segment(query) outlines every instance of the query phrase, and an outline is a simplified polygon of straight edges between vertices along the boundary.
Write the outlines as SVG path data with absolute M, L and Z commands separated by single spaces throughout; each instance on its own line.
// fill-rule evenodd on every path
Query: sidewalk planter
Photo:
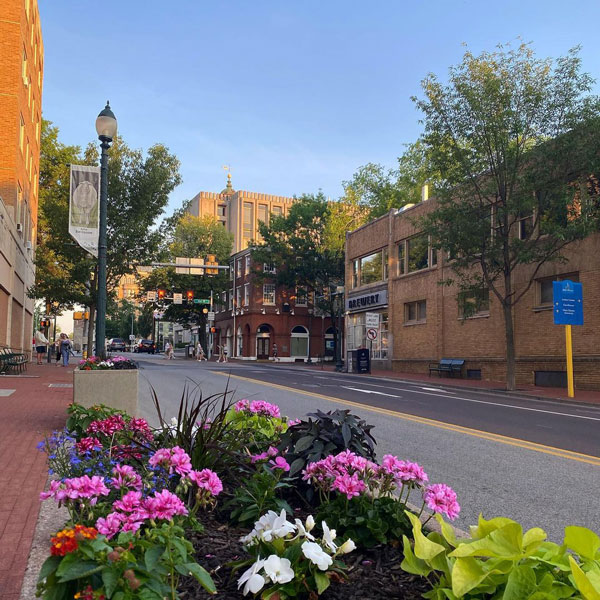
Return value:
M 74 402 L 88 408 L 94 405 L 103 404 L 124 411 L 133 416 L 139 416 L 138 401 L 138 369 L 126 369 L 116 370 L 112 369 L 100 370 L 84 370 L 76 369 L 73 373 L 74 377 L 73 396 Z

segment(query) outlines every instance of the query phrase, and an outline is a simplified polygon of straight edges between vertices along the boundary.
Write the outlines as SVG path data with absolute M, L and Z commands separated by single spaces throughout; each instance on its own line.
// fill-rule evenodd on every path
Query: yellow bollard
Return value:
M 568 398 L 574 398 L 574 388 L 573 365 L 572 340 L 572 336 L 571 325 L 565 325 L 566 341 L 567 380 L 568 382 Z

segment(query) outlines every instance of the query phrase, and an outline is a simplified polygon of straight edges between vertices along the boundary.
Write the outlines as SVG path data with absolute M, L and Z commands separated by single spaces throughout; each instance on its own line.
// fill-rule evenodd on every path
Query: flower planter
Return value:
M 125 369 L 115 370 L 111 369 L 101 370 L 83 370 L 75 369 L 74 374 L 74 402 L 88 408 L 94 405 L 103 404 L 124 411 L 133 416 L 139 416 L 138 399 L 138 369 Z

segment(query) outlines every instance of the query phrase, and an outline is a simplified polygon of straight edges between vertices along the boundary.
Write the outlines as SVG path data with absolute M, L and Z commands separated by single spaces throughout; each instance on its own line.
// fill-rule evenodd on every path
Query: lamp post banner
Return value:
M 83 165 L 70 165 L 70 172 L 69 233 L 81 247 L 94 256 L 98 258 L 99 214 L 100 168 Z

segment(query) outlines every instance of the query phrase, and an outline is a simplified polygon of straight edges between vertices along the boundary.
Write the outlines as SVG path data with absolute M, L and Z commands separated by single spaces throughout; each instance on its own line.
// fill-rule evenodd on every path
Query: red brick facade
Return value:
M 348 321 L 349 332 L 353 321 L 359 321 L 355 344 L 360 343 L 360 315 L 369 310 L 384 313 L 387 320 L 387 355 L 375 363 L 400 372 L 428 373 L 428 364 L 444 358 L 461 358 L 466 360 L 464 374 L 489 380 L 503 381 L 506 372 L 505 353 L 505 331 L 502 311 L 493 293 L 489 292 L 489 302 L 482 302 L 481 310 L 471 318 L 462 319 L 459 313 L 456 287 L 440 285 L 440 281 L 452 276 L 445 254 L 428 249 L 427 263 L 417 270 L 400 269 L 399 244 L 418 235 L 412 220 L 432 209 L 436 200 L 428 200 L 400 212 L 394 211 L 348 234 L 346 249 L 346 293 L 348 299 L 364 297 L 374 290 L 385 290 L 387 294 L 385 305 L 350 310 Z M 598 233 L 568 247 L 565 252 L 567 263 L 551 263 L 544 265 L 536 276 L 534 282 L 514 309 L 514 323 L 517 364 L 517 383 L 534 383 L 550 376 L 547 372 L 565 372 L 565 327 L 553 325 L 552 308 L 547 296 L 553 279 L 570 277 L 583 283 L 584 307 L 584 326 L 573 328 L 575 386 L 581 389 L 600 389 L 600 237 Z M 353 286 L 353 275 L 354 261 L 384 249 L 387 253 L 387 278 L 381 281 Z M 518 292 L 528 284 L 533 270 L 532 266 L 523 266 L 515 272 L 513 285 Z
M 330 360 L 333 355 L 333 334 L 331 330 L 331 320 L 316 314 L 308 298 L 304 301 L 291 290 L 284 289 L 274 284 L 259 282 L 252 273 L 253 266 L 251 261 L 250 252 L 246 250 L 232 255 L 231 287 L 216 304 L 215 329 L 213 352 L 217 354 L 217 344 L 227 348 L 228 357 L 253 360 L 259 359 L 273 359 L 274 344 L 277 348 L 277 359 L 283 361 L 305 361 L 310 354 L 311 361 L 323 356 Z M 265 287 L 273 284 L 274 289 Z

